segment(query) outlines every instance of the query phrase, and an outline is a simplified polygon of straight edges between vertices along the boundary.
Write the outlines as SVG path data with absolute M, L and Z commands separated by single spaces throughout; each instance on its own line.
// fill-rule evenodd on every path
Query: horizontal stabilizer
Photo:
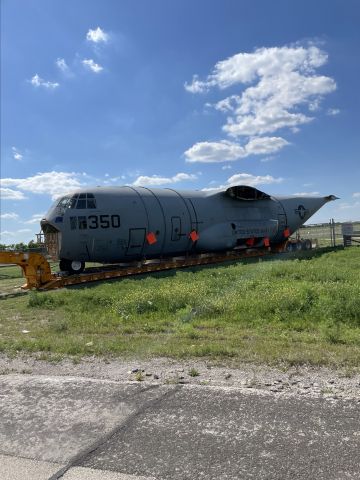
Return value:
M 327 202 L 332 201 L 339 199 L 340 198 L 334 195 L 328 195 L 330 196 L 326 196 L 325 199 Z

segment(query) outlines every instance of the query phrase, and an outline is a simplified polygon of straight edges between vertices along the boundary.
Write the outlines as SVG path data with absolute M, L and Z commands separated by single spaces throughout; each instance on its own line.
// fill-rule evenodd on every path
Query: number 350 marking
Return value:
M 93 215 L 89 215 L 88 218 L 89 223 L 88 225 L 89 229 L 94 229 L 101 228 L 106 229 L 111 227 L 114 228 L 119 228 L 120 226 L 120 216 L 118 215 L 99 215 L 101 216 Z

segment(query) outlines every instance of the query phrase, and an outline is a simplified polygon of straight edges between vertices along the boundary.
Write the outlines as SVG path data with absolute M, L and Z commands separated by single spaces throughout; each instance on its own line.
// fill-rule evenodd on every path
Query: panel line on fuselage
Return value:
M 166 223 L 166 219 L 164 210 L 162 204 L 156 194 L 150 188 L 144 187 L 140 187 L 138 188 L 142 188 L 150 192 L 156 200 L 159 205 L 161 211 L 163 216 L 164 233 L 163 238 L 160 254 L 161 255 L 163 254 L 165 245 L 166 243 L 166 236 L 167 232 Z

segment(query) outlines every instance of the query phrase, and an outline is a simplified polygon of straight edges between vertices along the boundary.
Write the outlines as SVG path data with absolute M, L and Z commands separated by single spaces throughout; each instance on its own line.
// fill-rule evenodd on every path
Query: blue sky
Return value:
M 250 184 L 271 194 L 334 194 L 342 198 L 324 207 L 311 221 L 326 221 L 331 217 L 343 221 L 360 219 L 360 152 L 359 91 L 360 3 L 356 0 L 278 1 L 210 0 L 99 1 L 89 0 L 1 0 L 1 175 L 2 179 L 1 228 L 3 242 L 28 241 L 39 231 L 39 221 L 56 196 L 83 185 L 148 185 L 187 189 L 214 189 L 236 184 Z

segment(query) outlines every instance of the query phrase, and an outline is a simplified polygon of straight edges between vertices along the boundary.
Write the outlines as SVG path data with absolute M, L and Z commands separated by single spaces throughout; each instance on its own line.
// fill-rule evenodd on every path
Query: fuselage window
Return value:
M 84 216 L 79 216 L 78 219 L 78 223 L 79 229 L 87 229 L 87 218 Z
M 77 218 L 76 216 L 72 216 L 71 218 L 70 216 L 70 224 L 71 230 L 76 230 L 77 228 Z

